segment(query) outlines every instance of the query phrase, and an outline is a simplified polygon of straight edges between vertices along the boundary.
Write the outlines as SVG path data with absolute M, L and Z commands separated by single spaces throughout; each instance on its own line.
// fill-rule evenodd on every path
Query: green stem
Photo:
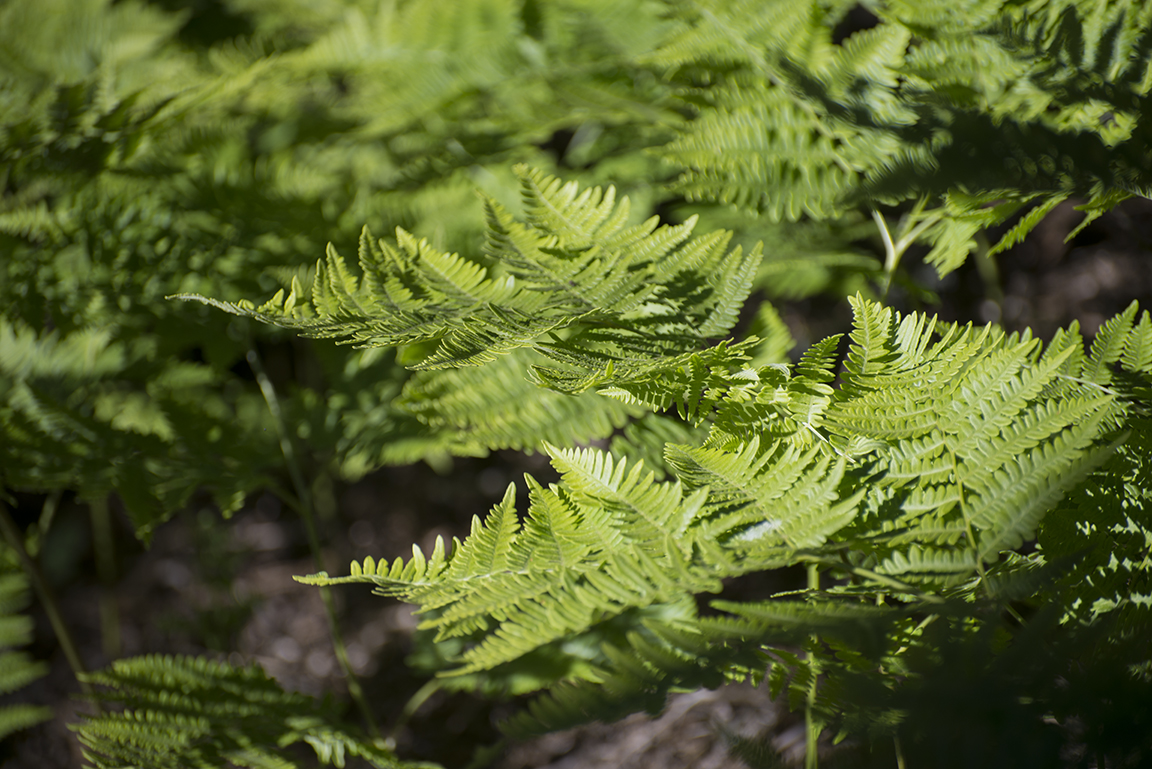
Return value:
M 273 385 L 254 347 L 250 346 L 246 357 L 273 418 L 283 456 L 299 502 L 299 512 L 305 527 L 310 549 L 317 571 L 324 571 L 324 565 L 316 526 L 310 489 L 296 458 L 294 448 L 284 422 L 278 399 Z M 373 713 L 350 663 L 338 622 L 334 600 L 330 589 L 322 585 L 319 589 L 324 604 L 335 654 L 344 674 L 349 693 L 364 718 L 369 734 L 378 741 L 381 736 Z
M 1003 302 L 1003 291 L 1000 284 L 1000 274 L 995 257 L 989 255 L 990 247 L 987 238 L 982 231 L 975 235 L 976 248 L 974 255 L 974 260 L 983 284 L 986 297 L 995 304 L 998 308 L 1002 308 Z
M 852 575 L 862 577 L 891 588 L 898 592 L 913 596 L 927 603 L 944 603 L 944 599 L 939 596 L 921 591 L 910 585 L 895 578 L 861 567 L 839 561 L 813 556 L 806 556 L 803 552 L 795 554 L 798 559 L 808 561 L 810 570 L 813 565 L 824 565 Z
M 85 679 L 86 670 L 77 651 L 76 646 L 59 610 L 58 604 L 44 576 L 36 562 L 29 556 L 24 546 L 23 537 L 11 517 L 5 504 L 0 501 L 0 529 L 4 538 L 13 549 L 39 598 L 67 661 L 82 691 L 94 705 L 99 713 L 100 707 L 92 697 L 93 691 Z
M 432 696 L 443 687 L 442 680 L 433 678 L 426 682 L 408 701 L 405 705 L 402 712 L 386 742 L 390 748 L 394 748 L 399 734 L 404 727 L 419 708 Z
M 818 740 L 821 728 L 816 716 L 815 709 L 818 679 L 820 670 L 816 650 L 818 637 L 813 635 L 811 639 L 813 644 L 811 649 L 808 653 L 810 676 L 805 708 L 806 745 L 805 764 L 805 769 L 818 769 Z M 819 589 L 819 565 L 811 562 L 808 566 L 808 587 L 811 592 Z
M 882 288 L 882 296 L 886 298 L 888 293 L 893 275 L 898 266 L 902 255 L 895 246 L 883 215 L 878 210 L 872 209 L 872 216 L 880 232 L 885 252 L 884 277 Z
M 894 275 L 905 252 L 925 230 L 940 220 L 942 214 L 935 212 L 920 219 L 928 199 L 922 197 L 917 202 L 913 209 L 904 219 L 898 239 L 894 241 L 883 215 L 877 210 L 873 209 L 871 213 L 879 229 L 885 252 L 884 278 L 882 285 L 882 296 L 886 298 Z
M 119 615 L 114 589 L 115 581 L 115 555 L 111 516 L 106 496 L 98 496 L 89 502 L 97 575 L 100 581 L 99 604 L 101 623 L 101 636 L 103 651 L 109 659 L 120 657 L 121 647 Z
M 34 529 L 34 536 L 30 538 L 26 535 L 24 539 L 28 554 L 33 559 L 37 559 L 41 548 L 54 519 L 63 495 L 63 490 L 58 488 L 50 491 L 42 506 L 39 519 Z

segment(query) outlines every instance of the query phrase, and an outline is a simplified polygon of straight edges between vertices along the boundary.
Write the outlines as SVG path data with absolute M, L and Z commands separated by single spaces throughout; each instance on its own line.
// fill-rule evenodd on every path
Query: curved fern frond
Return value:
M 685 351 L 727 331 L 735 323 L 737 310 L 749 292 L 760 256 L 760 249 L 726 251 L 729 232 L 689 240 L 695 218 L 680 225 L 658 227 L 655 219 L 629 227 L 627 200 L 616 205 L 613 191 L 584 190 L 525 167 L 517 167 L 528 222 L 520 223 L 493 199 L 486 202 L 489 228 L 486 252 L 490 267 L 438 250 L 397 228 L 395 246 L 362 232 L 359 258 L 361 277 L 355 276 L 332 246 L 318 265 L 309 295 L 295 277 L 287 294 L 281 291 L 265 304 L 224 302 L 192 294 L 178 294 L 171 298 L 200 301 L 228 312 L 295 329 L 307 336 L 337 339 L 362 346 L 430 344 L 435 348 L 413 368 L 432 369 L 481 365 L 519 348 L 536 347 L 554 354 L 619 350 L 645 351 L 650 354 Z M 564 330 L 581 326 L 590 330 L 565 337 Z

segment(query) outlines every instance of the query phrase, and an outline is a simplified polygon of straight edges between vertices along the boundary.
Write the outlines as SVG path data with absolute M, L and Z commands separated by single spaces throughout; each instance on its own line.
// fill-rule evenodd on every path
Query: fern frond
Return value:
M 488 202 L 490 268 L 438 250 L 398 228 L 395 247 L 362 233 L 360 252 L 361 279 L 353 275 L 332 247 L 317 268 L 308 302 L 298 281 L 259 307 L 247 302 L 231 303 L 188 294 L 173 297 L 201 301 L 226 311 L 293 328 L 308 336 L 331 337 L 366 346 L 434 345 L 432 352 L 414 365 L 421 370 L 481 365 L 520 348 L 535 348 L 564 362 L 594 356 L 623 370 L 639 352 L 650 358 L 670 352 L 683 353 L 732 327 L 761 257 L 759 249 L 725 251 L 730 235 L 722 232 L 688 241 L 695 219 L 676 226 L 656 227 L 656 219 L 628 228 L 626 201 L 616 205 L 613 192 L 579 189 L 531 169 L 518 168 L 528 223 L 519 222 L 493 200 Z M 563 384 L 572 376 L 553 372 L 550 384 L 570 392 L 589 387 L 592 380 Z
M 493 450 L 508 448 L 525 451 L 536 451 L 543 442 L 566 445 L 605 438 L 641 411 L 616 399 L 590 392 L 566 395 L 560 385 L 547 390 L 523 376 L 533 359 L 527 351 L 519 349 L 484 366 L 419 372 L 408 380 L 394 406 L 413 415 L 433 434 L 443 436 L 447 452 L 462 455 L 482 455 Z
M 46 675 L 48 671 L 47 664 L 33 660 L 26 652 L 17 649 L 31 643 L 33 624 L 31 618 L 19 613 L 27 607 L 29 588 L 25 574 L 4 568 L 0 573 L 0 694 L 11 693 Z M 51 708 L 27 704 L 11 704 L 0 707 L 0 740 L 13 733 L 50 719 L 53 715 Z
M 1139 307 L 1138 303 L 1133 301 L 1124 311 L 1105 322 L 1098 332 L 1092 344 L 1088 361 L 1086 362 L 1083 374 L 1084 378 L 1097 384 L 1106 385 L 1112 381 L 1112 375 L 1109 366 L 1119 361 L 1124 354 L 1129 333 L 1132 329 Z
M 972 499 L 965 515 L 979 532 L 979 557 L 984 560 L 995 560 L 1001 551 L 1014 549 L 1033 536 L 1042 517 L 1066 491 L 1106 459 L 1118 444 L 1087 451 L 1091 441 L 1099 436 L 1103 413 L 1057 436 L 1051 444 L 1039 446 L 1006 466 L 987 481 L 975 484 L 976 498 Z
M 89 760 L 100 769 L 126 769 L 132 765 L 195 769 L 206 766 L 273 766 L 288 769 L 299 766 L 290 745 L 308 743 L 321 763 L 343 767 L 347 758 L 357 756 L 379 769 L 433 769 L 433 764 L 401 762 L 390 749 L 337 721 L 332 702 L 317 703 L 305 695 L 285 692 L 257 666 L 239 668 L 198 658 L 150 656 L 118 660 L 108 668 L 85 677 L 96 688 L 94 696 L 98 702 L 125 706 L 123 710 L 88 716 L 75 728 Z
M 896 319 L 856 299 L 858 317 L 844 386 L 829 410 L 826 424 L 836 432 L 884 440 L 871 467 L 876 479 L 896 495 L 882 505 L 876 544 L 881 546 L 879 572 L 934 576 L 952 581 L 1034 536 L 1043 516 L 1088 472 L 1115 448 L 1100 443 L 1116 413 L 1115 395 L 1068 385 L 1068 376 L 1079 378 L 1078 366 L 1070 370 L 1068 362 L 1084 358 L 1073 334 L 1058 335 L 1054 348 L 1041 356 L 1037 341 L 986 329 L 942 327 L 936 344 L 927 343 L 933 326 L 922 318 Z M 1110 360 L 1119 358 L 1126 339 L 1125 329 L 1118 329 L 1110 346 Z
M 1127 371 L 1148 374 L 1152 374 L 1152 315 L 1146 310 L 1140 317 L 1140 321 L 1129 332 L 1122 357 L 1123 365 Z
M 705 509 L 710 518 L 705 530 L 708 538 L 741 543 L 744 547 L 769 550 L 775 546 L 797 549 L 821 545 L 826 538 L 849 523 L 855 514 L 854 500 L 840 500 L 835 490 L 844 471 L 844 462 L 831 463 L 818 446 L 806 450 L 780 443 L 761 449 L 758 438 L 753 438 L 739 453 L 733 453 L 715 449 L 668 446 L 667 461 L 691 487 L 706 487 L 710 491 Z
M 554 463 L 564 475 L 564 485 L 545 489 L 530 479 L 529 518 L 519 530 L 511 525 L 514 498 L 512 490 L 468 540 L 446 558 L 439 547 L 429 560 L 415 548 L 412 561 L 354 563 L 350 577 L 330 578 L 323 574 L 299 579 L 310 584 L 369 582 L 381 592 L 420 604 L 425 612 L 435 612 L 421 627 L 436 628 L 439 638 L 482 636 L 462 654 L 453 675 L 466 675 L 513 662 L 564 638 L 588 633 L 621 614 L 681 599 L 685 593 L 719 589 L 714 576 L 691 562 L 691 540 L 686 533 L 703 503 L 703 492 L 684 497 L 678 483 L 657 483 L 638 467 L 627 472 L 623 463 L 612 465 L 598 452 L 551 450 Z M 505 551 L 501 559 L 494 557 L 496 542 Z

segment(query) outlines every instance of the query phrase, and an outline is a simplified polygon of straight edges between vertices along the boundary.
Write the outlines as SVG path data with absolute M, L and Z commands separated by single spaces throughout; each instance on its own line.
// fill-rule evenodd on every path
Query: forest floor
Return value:
M 256 662 L 288 688 L 315 694 L 344 691 L 316 589 L 294 582 L 291 577 L 315 572 L 300 523 L 265 494 L 223 526 L 213 509 L 192 507 L 159 529 L 150 549 L 141 549 L 123 524 L 118 540 L 120 568 L 113 585 L 102 587 L 91 559 L 86 509 L 66 498 L 62 505 L 43 567 L 53 581 L 86 665 L 97 669 L 113 657 L 148 653 L 217 655 L 235 662 Z M 1054 211 L 1026 241 L 998 258 L 999 276 L 982 275 L 972 263 L 940 282 L 927 267 L 913 273 L 939 293 L 942 320 L 1000 321 L 1013 332 L 1029 326 L 1042 340 L 1077 318 L 1086 336 L 1135 299 L 1152 306 L 1152 201 L 1130 201 L 1092 224 L 1068 245 L 1062 241 L 1081 216 L 1068 203 Z M 729 755 L 717 725 L 742 736 L 766 736 L 795 762 L 803 756 L 803 722 L 769 698 L 765 689 L 744 685 L 677 695 L 657 718 L 637 715 L 611 725 L 599 724 L 504 748 L 489 765 L 495 769 L 679 768 L 714 769 L 744 766 Z M 333 491 L 340 519 L 326 522 L 325 569 L 343 574 L 351 558 L 404 556 L 414 541 L 427 548 L 436 536 L 464 536 L 473 515 L 483 514 L 524 471 L 545 479 L 554 477 L 542 458 L 501 452 L 487 459 L 454 462 L 450 481 L 424 466 L 385 469 Z M 405 722 L 402 709 L 428 678 L 407 664 L 416 621 L 407 607 L 371 595 L 367 588 L 347 587 L 336 591 L 351 663 L 362 678 L 384 733 L 393 733 L 401 757 L 436 761 L 451 769 L 467 767 L 477 747 L 495 745 L 500 738 L 495 723 L 517 704 L 492 702 L 464 693 L 436 692 Z M 38 615 L 34 656 L 52 661 L 52 674 L 22 691 L 19 698 L 56 707 L 57 719 L 11 737 L 0 749 L 2 769 L 64 769 L 83 765 L 79 747 L 67 725 L 83 708 L 75 683 L 43 615 Z M 847 303 L 813 299 L 784 305 L 782 313 L 798 338 L 816 339 L 848 328 Z M 119 621 L 117 634 L 101 631 L 101 595 L 111 596 Z

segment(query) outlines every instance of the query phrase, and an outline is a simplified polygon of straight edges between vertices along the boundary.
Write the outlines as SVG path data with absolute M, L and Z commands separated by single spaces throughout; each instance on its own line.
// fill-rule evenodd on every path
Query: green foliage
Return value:
M 865 290 L 880 264 L 860 247 L 861 207 L 916 201 L 900 231 L 933 247 L 928 259 L 945 272 L 962 262 L 977 231 L 1033 206 L 1001 242 L 1014 243 L 1059 200 L 1082 194 L 1093 217 L 1143 188 L 1146 173 L 1138 103 L 1152 81 L 1142 67 L 1147 10 L 1139 4 L 987 3 L 960 17 L 933 3 L 878 5 L 879 25 L 835 40 L 849 3 L 472 3 L 466 17 L 440 0 L 310 8 L 269 2 L 226 4 L 242 35 L 191 43 L 183 18 L 148 5 L 89 0 L 57 10 L 20 0 L 5 5 L 0 138 L 5 191 L 0 199 L 0 291 L 7 324 L 82 347 L 88 334 L 104 335 L 125 364 L 70 384 L 4 374 L 3 425 L 14 446 L 38 443 L 45 467 L 83 459 L 73 478 L 16 466 L 6 484 L 27 489 L 73 488 L 88 498 L 114 490 L 126 499 L 142 536 L 202 486 L 228 511 L 281 470 L 282 459 L 244 360 L 251 348 L 284 347 L 283 335 L 161 301 L 166 295 L 196 293 L 227 301 L 314 282 L 305 265 L 324 242 L 348 242 L 362 226 L 417 233 L 395 253 L 448 271 L 431 282 L 465 309 L 467 289 L 494 308 L 466 315 L 484 323 L 444 328 L 454 316 L 444 304 L 412 338 L 437 337 L 443 362 L 559 333 L 586 307 L 616 308 L 619 322 L 653 321 L 642 283 L 657 263 L 689 248 L 617 257 L 651 232 L 638 224 L 664 195 L 658 183 L 680 170 L 676 191 L 794 219 L 802 212 L 825 221 L 783 230 L 706 205 L 696 207 L 708 226 L 727 220 L 746 246 L 760 233 L 779 243 L 753 283 L 779 295 Z M 525 415 L 525 426 L 473 438 L 477 425 L 427 412 L 448 386 L 400 370 L 389 356 L 368 357 L 295 343 L 290 354 L 319 376 L 278 386 L 317 463 L 353 478 L 379 465 L 564 441 L 566 418 Z M 549 169 L 559 163 L 587 182 L 610 178 L 636 202 L 637 220 L 605 201 L 589 210 L 615 212 L 593 248 L 548 279 L 519 273 L 512 252 L 557 236 L 578 251 L 590 237 L 533 209 L 528 221 L 478 247 L 489 218 L 521 211 L 513 162 Z M 722 337 L 755 259 L 747 246 L 742 260 L 692 265 L 714 282 L 680 321 L 704 338 Z M 583 372 L 566 387 L 591 386 L 609 361 L 635 351 L 597 338 L 592 314 L 554 350 L 565 378 L 574 353 Z M 601 437 L 625 412 L 586 400 L 578 436 Z M 613 261 L 616 267 L 579 295 L 555 282 Z M 97 440 L 62 440 L 51 425 L 62 420 Z M 404 323 L 363 337 L 398 343 L 407 332 Z M 499 283 L 512 275 L 524 290 L 503 298 Z M 240 442 L 218 437 L 238 424 Z M 115 469 L 93 467 L 110 451 Z M 536 315 L 545 294 L 556 310 Z
M 431 769 L 434 765 L 398 761 L 391 750 L 339 722 L 332 702 L 317 703 L 305 695 L 285 692 L 257 666 L 238 668 L 202 659 L 152 656 L 116 661 L 107 669 L 84 677 L 87 682 L 98 686 L 95 701 L 124 708 L 87 717 L 76 729 L 88 760 L 99 769 L 117 769 L 144 765 L 176 769 L 230 766 L 285 769 L 315 764 L 299 762 L 300 753 L 291 747 L 306 743 L 321 764 L 344 767 L 347 759 L 356 756 L 381 769 Z
M 632 405 L 644 404 L 654 384 L 670 376 L 683 378 L 685 393 L 693 391 L 695 377 L 718 376 L 747 356 L 741 348 L 696 352 L 700 343 L 729 331 L 748 292 L 759 251 L 726 250 L 727 233 L 689 239 L 694 222 L 657 227 L 656 218 L 628 227 L 629 200 L 616 204 L 614 189 L 584 191 L 529 169 L 518 168 L 526 222 L 517 221 L 495 201 L 488 200 L 487 266 L 454 254 L 445 254 L 398 228 L 396 247 L 362 232 L 358 278 L 333 248 L 318 266 L 309 292 L 297 281 L 263 305 L 221 302 L 196 295 L 177 295 L 318 337 L 334 337 L 365 346 L 405 346 L 403 357 L 420 373 L 408 382 L 397 404 L 434 430 L 447 432 L 452 453 L 475 453 L 494 448 L 535 448 L 544 439 L 567 443 L 604 437 L 636 411 L 589 392 L 573 400 L 543 392 L 523 381 L 523 353 L 485 367 L 499 356 L 520 351 L 537 353 L 532 379 L 560 393 L 580 394 L 595 387 Z M 680 395 L 680 409 L 695 413 L 700 403 Z M 773 328 L 777 337 L 787 333 L 779 322 Z
M 32 619 L 20 613 L 27 606 L 29 589 L 27 580 L 23 574 L 15 570 L 7 563 L 9 552 L 5 547 L 0 553 L 6 559 L 0 574 L 0 694 L 9 694 L 22 688 L 31 682 L 47 674 L 47 665 L 33 660 L 29 655 L 17 648 L 28 644 L 32 639 Z M 50 708 L 28 704 L 10 704 L 0 707 L 0 740 L 13 733 L 51 718 L 52 712 Z
M 855 4 L 844 0 L 618 2 L 223 0 L 174 14 L 146 2 L 11 0 L 0 12 L 0 484 L 100 503 L 116 493 L 143 539 L 203 488 L 226 514 L 266 487 L 304 511 L 312 479 L 506 449 L 546 451 L 561 479 L 547 486 L 531 478 L 523 517 L 512 488 L 465 539 L 389 563 L 366 559 L 347 576 L 303 578 L 314 585 L 361 583 L 419 606 L 450 686 L 536 696 L 505 728 L 520 735 L 661 708 L 668 692 L 765 677 L 810 723 L 861 737 L 870 749 L 895 736 L 896 762 L 983 765 L 1054 759 L 1083 744 L 1116 766 L 1146 760 L 1148 723 L 1152 436 L 1152 320 L 1135 305 L 1107 322 L 1087 351 L 1075 325 L 1050 341 L 898 311 L 872 300 L 899 284 L 915 301 L 933 298 L 899 264 L 916 243 L 941 275 L 960 267 L 988 227 L 1011 224 L 985 256 L 1004 253 L 1064 201 L 1077 200 L 1087 223 L 1130 196 L 1149 196 L 1150 7 L 1145 2 L 1060 0 L 867 3 L 877 24 L 845 34 Z M 111 709 L 77 727 L 96 766 L 295 766 L 305 742 L 325 764 L 357 756 L 377 766 L 402 766 L 388 749 L 342 724 L 333 708 L 281 690 L 258 671 L 191 659 L 124 659 L 90 679 Z M 795 342 L 769 299 L 823 293 L 849 297 L 856 317 L 847 341 L 832 335 L 789 360 Z M 795 567 L 809 570 L 807 590 L 733 601 L 731 579 Z M 954 723 L 991 736 L 969 752 L 939 734 Z M 766 766 L 761 744 L 734 738 L 735 751 Z M 1080 737 L 1050 727 L 1045 718 L 1086 725 Z M 337 253 L 358 236 L 357 267 Z M 981 696 L 1001 720 L 992 726 L 978 714 Z M 13 657 L 19 676 L 38 670 L 25 657 Z
M 309 584 L 361 582 L 420 606 L 437 638 L 467 640 L 448 676 L 487 672 L 512 690 L 551 689 L 507 728 L 519 734 L 659 707 L 667 691 L 759 675 L 769 665 L 776 686 L 790 685 L 794 704 L 803 701 L 813 667 L 776 644 L 803 643 L 813 633 L 834 647 L 835 657 L 819 656 L 822 675 L 903 675 L 919 650 L 924 617 L 953 617 L 942 596 L 992 606 L 1015 599 L 1019 580 L 1044 562 L 1037 557 L 1020 560 L 1010 552 L 1035 536 L 1067 492 L 1092 488 L 1081 482 L 1117 450 L 1110 431 L 1128 407 L 1115 391 L 1099 387 L 1109 374 L 1099 356 L 1141 344 L 1134 306 L 1114 332 L 1117 341 L 1086 356 L 1068 331 L 1045 353 L 1037 341 L 985 328 L 949 326 L 856 300 L 857 316 L 840 388 L 829 387 L 829 344 L 818 345 L 794 368 L 765 366 L 736 381 L 713 383 L 711 432 L 701 445 L 667 444 L 664 457 L 675 479 L 658 483 L 653 475 L 595 450 L 548 450 L 562 479 L 545 490 L 529 478 L 530 504 L 522 526 L 516 517 L 512 490 L 466 540 L 405 561 L 354 563 L 350 577 L 308 577 Z M 720 616 L 700 615 L 692 595 L 721 592 L 721 580 L 794 564 L 812 564 L 839 577 L 835 588 L 761 602 L 712 601 Z M 831 686 L 819 708 L 833 721 L 854 707 Z M 738 430 L 729 402 L 740 403 Z
M 992 251 L 1013 245 L 1059 202 L 1080 195 L 1090 219 L 1125 198 L 1148 190 L 1147 136 L 1139 105 L 1152 86 L 1147 65 L 1149 9 L 1139 2 L 985 2 L 955 12 L 945 3 L 890 2 L 871 6 L 880 23 L 836 43 L 832 33 L 853 3 L 764 2 L 704 2 L 685 3 L 667 43 L 653 57 L 697 90 L 699 113 L 664 150 L 666 158 L 685 168 L 676 187 L 691 198 L 727 201 L 785 219 L 840 217 L 847 205 L 894 205 L 919 199 L 919 237 L 933 247 L 926 258 L 944 275 L 960 265 L 974 246 L 974 234 L 1031 208 Z
M 465 24 L 458 9 L 439 2 L 332 4 L 312 9 L 276 3 L 232 3 L 225 9 L 240 21 L 240 37 L 190 45 L 188 29 L 212 23 L 213 6 L 175 15 L 145 3 L 17 1 L 5 4 L 0 34 L 0 187 L 0 286 L 6 338 L 36 336 L 70 351 L 102 338 L 124 363 L 61 383 L 62 371 L 0 372 L 5 485 L 32 491 L 66 487 L 90 498 L 113 490 L 125 499 L 141 537 L 179 508 L 196 488 L 208 488 L 226 512 L 283 471 L 283 459 L 245 359 L 251 349 L 285 351 L 318 376 L 275 382 L 295 423 L 304 424 L 313 463 L 353 477 L 385 463 L 481 452 L 478 443 L 453 435 L 429 439 L 421 422 L 391 402 L 409 377 L 391 359 L 285 342 L 285 335 L 163 302 L 163 296 L 189 291 L 236 299 L 290 284 L 324 242 L 352 239 L 367 220 L 378 230 L 406 226 L 444 245 L 474 243 L 485 225 L 475 186 L 516 207 L 516 182 L 506 170 L 515 161 L 555 162 L 542 146 L 555 132 L 576 132 L 563 158 L 584 165 L 604 158 L 618 180 L 647 202 L 652 197 L 655 162 L 640 151 L 666 138 L 678 115 L 667 103 L 671 89 L 629 62 L 662 28 L 654 9 L 622 11 L 609 3 L 541 8 L 529 21 L 518 3 L 496 0 L 472 4 Z M 364 381 L 371 381 L 379 396 L 361 403 Z M 621 20 L 650 32 L 620 36 Z M 539 432 L 563 443 L 561 435 L 541 424 Z

